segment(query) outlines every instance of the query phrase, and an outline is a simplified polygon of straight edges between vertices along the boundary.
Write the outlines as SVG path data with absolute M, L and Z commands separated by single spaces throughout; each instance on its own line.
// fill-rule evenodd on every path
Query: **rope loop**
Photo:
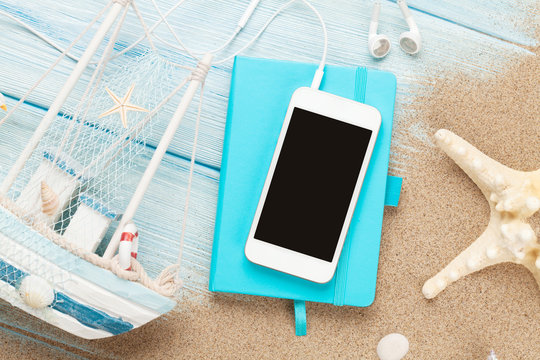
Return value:
M 150 278 L 142 266 L 135 258 L 131 258 L 131 266 L 130 270 L 126 270 L 120 267 L 118 259 L 118 254 L 111 259 L 109 266 L 110 269 L 114 274 L 123 279 L 132 281 L 136 281 L 148 288 L 164 296 L 172 297 L 179 291 L 183 283 L 175 278 L 179 270 L 179 265 L 177 264 L 172 265 L 164 269 L 160 275 L 155 279 Z
M 196 67 L 192 72 L 191 77 L 190 75 L 190 80 L 194 80 L 198 81 L 202 83 L 204 82 L 208 72 L 209 71 L 211 66 L 208 64 L 204 64 L 206 63 L 199 62 Z
M 131 281 L 138 282 L 161 295 L 170 297 L 175 296 L 182 286 L 182 281 L 175 278 L 181 266 L 178 264 L 171 265 L 164 269 L 156 279 L 152 279 L 146 272 L 143 267 L 135 258 L 131 258 L 131 270 L 125 270 L 119 266 L 118 255 L 109 260 L 79 247 L 57 233 L 45 223 L 36 217 L 28 220 L 26 226 L 30 227 L 59 246 L 94 265 L 110 271 L 120 278 Z M 26 213 L 9 198 L 0 195 L 0 206 L 6 209 L 20 219 L 24 219 Z

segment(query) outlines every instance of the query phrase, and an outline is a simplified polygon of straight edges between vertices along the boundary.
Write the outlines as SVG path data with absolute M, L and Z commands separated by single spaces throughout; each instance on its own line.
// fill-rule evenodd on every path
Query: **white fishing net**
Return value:
M 61 113 L 54 121 L 14 183 L 9 194 L 19 218 L 7 212 L 0 216 L 0 258 L 9 259 L 12 263 L 0 262 L 0 277 L 7 280 L 21 275 L 16 269 L 41 276 L 60 289 L 69 278 L 69 271 L 80 266 L 80 258 L 71 255 L 25 225 L 37 220 L 44 223 L 75 246 L 92 253 L 96 252 L 101 255 L 116 227 L 121 216 L 129 201 L 147 163 L 149 154 L 161 136 L 161 132 L 170 118 L 170 114 L 163 114 L 161 106 L 165 104 L 167 96 L 188 73 L 167 63 L 155 54 L 150 52 L 134 59 L 117 61 L 124 65 L 114 67 L 102 77 L 98 74 L 78 98 L 69 98 Z M 122 124 L 121 111 L 100 118 L 101 114 L 118 105 L 113 98 L 122 102 L 130 88 L 132 92 L 128 102 L 147 111 L 126 111 L 127 128 Z M 50 266 L 43 267 L 41 256 L 54 262 L 64 270 L 51 273 Z M 0 286 L 6 300 L 15 296 L 11 288 Z M 12 240 L 24 247 L 16 251 L 8 251 Z

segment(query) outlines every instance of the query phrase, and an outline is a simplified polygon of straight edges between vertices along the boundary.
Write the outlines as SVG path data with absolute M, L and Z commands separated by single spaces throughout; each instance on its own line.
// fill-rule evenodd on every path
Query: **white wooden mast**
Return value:
M 110 242 L 103 256 L 106 259 L 110 259 L 114 256 L 119 245 L 121 234 L 125 225 L 131 221 L 147 190 L 151 181 L 155 174 L 160 163 L 172 140 L 198 88 L 203 82 L 207 72 L 210 67 L 213 56 L 212 54 L 206 54 L 200 62 L 197 69 L 192 73 L 190 83 L 181 100 L 176 110 L 149 163 L 134 193 Z
M 30 157 L 37 146 L 56 117 L 73 89 L 80 78 L 108 32 L 118 17 L 121 12 L 131 1 L 126 0 L 113 0 L 113 4 L 107 15 L 81 57 L 77 64 L 53 102 L 21 154 L 4 179 L 0 187 L 0 194 L 6 194 Z

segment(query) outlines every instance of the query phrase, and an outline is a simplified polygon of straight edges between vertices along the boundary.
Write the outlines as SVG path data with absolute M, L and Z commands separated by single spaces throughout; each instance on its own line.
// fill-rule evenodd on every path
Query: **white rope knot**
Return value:
M 125 6 L 129 5 L 132 1 L 133 0 L 111 0 L 115 3 L 118 3 L 123 6 L 125 7 Z
M 122 279 L 139 282 L 146 287 L 164 296 L 172 297 L 178 292 L 183 285 L 181 281 L 177 280 L 176 277 L 180 266 L 177 264 L 172 265 L 164 269 L 159 276 L 155 279 L 150 278 L 140 263 L 135 258 L 131 258 L 131 270 L 126 270 L 120 267 L 118 259 L 118 254 L 110 260 L 110 268 L 112 272 Z
M 204 64 L 206 63 L 199 62 L 196 67 L 192 72 L 192 73 L 190 77 L 191 80 L 195 80 L 200 82 L 204 82 L 208 72 L 211 66 L 208 64 Z
M 119 266 L 118 254 L 111 259 L 105 259 L 96 254 L 79 247 L 57 233 L 45 223 L 37 219 L 29 220 L 28 225 L 45 237 L 49 239 L 54 243 L 59 246 L 89 262 L 104 269 L 110 270 L 118 277 L 126 280 L 138 282 L 161 295 L 170 297 L 175 296 L 183 285 L 181 280 L 177 276 L 180 269 L 180 264 L 174 264 L 167 267 L 154 279 L 150 278 L 140 263 L 135 258 L 131 257 L 131 270 L 126 270 Z M 0 206 L 4 208 L 19 218 L 23 217 L 25 212 L 10 199 L 0 194 Z

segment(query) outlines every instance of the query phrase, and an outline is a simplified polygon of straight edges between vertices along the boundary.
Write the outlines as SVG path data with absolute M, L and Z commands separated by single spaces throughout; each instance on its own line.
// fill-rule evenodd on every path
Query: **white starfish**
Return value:
M 436 275 L 425 283 L 422 290 L 425 297 L 429 299 L 434 297 L 451 283 L 471 273 L 492 265 L 504 262 L 512 262 L 523 265 L 531 271 L 537 282 L 540 286 L 540 245 L 537 241 L 537 237 L 527 219 L 540 209 L 540 170 L 525 172 L 511 169 L 490 158 L 458 136 L 447 130 L 439 130 L 435 135 L 436 142 L 465 172 L 477 185 L 485 196 L 490 206 L 491 211 L 490 220 L 487 228 L 481 236 Z
M 103 118 L 103 117 L 119 112 L 123 126 L 127 129 L 128 128 L 127 121 L 127 110 L 133 111 L 148 112 L 148 110 L 138 106 L 129 103 L 129 101 L 135 85 L 132 85 L 127 92 L 124 98 L 120 98 L 113 93 L 110 89 L 106 88 L 107 93 L 109 94 L 115 103 L 113 107 L 108 110 L 100 115 L 99 118 Z

